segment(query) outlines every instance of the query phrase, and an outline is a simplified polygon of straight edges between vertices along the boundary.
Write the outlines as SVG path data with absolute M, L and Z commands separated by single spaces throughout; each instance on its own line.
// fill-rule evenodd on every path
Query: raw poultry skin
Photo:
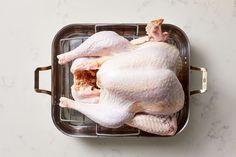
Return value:
M 153 128 L 153 124 L 148 125 L 147 121 L 155 124 L 160 121 L 159 126 L 163 125 L 161 119 L 168 119 L 168 117 L 182 108 L 184 103 L 184 93 L 182 87 L 175 74 L 176 61 L 179 56 L 179 52 L 175 47 L 163 42 L 149 40 L 150 38 L 143 40 L 137 44 L 141 46 L 133 46 L 125 39 L 113 32 L 107 31 L 99 32 L 100 36 L 96 34 L 92 36 L 77 48 L 68 53 L 58 56 L 60 65 L 79 57 L 99 56 L 102 58 L 90 58 L 86 61 L 82 62 L 71 68 L 72 72 L 94 69 L 100 69 L 97 73 L 97 85 L 100 89 L 100 95 L 93 95 L 90 97 L 93 101 L 80 101 L 84 99 L 78 98 L 78 93 L 72 85 L 72 94 L 76 101 L 71 100 L 63 97 L 61 99 L 60 106 L 76 109 L 104 127 L 114 128 L 119 127 L 126 123 L 130 125 L 151 133 L 161 134 L 165 135 L 172 134 L 176 131 L 176 126 L 171 130 L 169 125 L 172 121 L 176 123 L 176 117 L 169 120 L 170 123 L 162 128 Z M 108 59 L 102 59 L 100 66 L 99 61 L 105 56 L 109 56 Z M 160 129 L 167 130 L 161 133 Z M 95 43 L 99 39 L 98 45 Z M 148 113 L 146 114 L 136 114 L 138 113 Z M 89 90 L 93 93 L 97 93 L 91 90 Z M 159 41 L 163 41 L 162 37 Z M 147 123 L 147 125 L 142 124 Z
M 119 52 L 129 48 L 131 44 L 130 43 L 129 41 L 116 33 L 112 31 L 103 31 L 94 34 L 86 40 L 79 46 L 71 51 L 68 52 L 57 56 L 58 58 L 58 63 L 60 64 L 64 64 L 77 58 L 82 57 L 90 57 L 105 56 L 109 56 L 116 53 L 120 53 Z
M 141 114 L 137 114 L 131 121 L 127 122 L 128 125 L 138 128 L 146 132 L 148 132 L 150 133 L 164 136 L 169 135 L 173 135 L 176 133 L 177 129 L 177 119 L 176 114 L 164 115 L 159 115 Z

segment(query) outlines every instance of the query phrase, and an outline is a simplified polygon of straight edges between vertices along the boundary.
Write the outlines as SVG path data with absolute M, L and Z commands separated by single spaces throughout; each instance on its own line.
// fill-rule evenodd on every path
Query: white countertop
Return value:
M 1 56 L 0 65 L 0 156 L 7 157 L 20 156 L 24 157 L 55 156 L 60 157 L 85 156 L 112 157 L 119 156 L 136 157 L 147 156 L 202 157 L 232 157 L 236 155 L 236 127 L 235 123 L 236 97 L 236 78 L 236 44 L 235 40 L 236 34 L 236 0 L 230 0 L 225 1 L 219 0 L 164 0 L 138 0 L 128 1 L 124 0 L 96 1 L 89 0 L 85 1 L 71 0 L 32 1 L 28 0 L 16 1 L 10 0 L 0 2 L 0 52 Z M 51 42 L 57 31 L 65 25 L 73 23 L 94 23 L 98 22 L 121 23 L 131 23 L 146 22 L 163 16 L 166 23 L 172 23 L 183 29 L 187 34 L 191 43 L 191 64 L 208 68 L 208 93 L 201 95 L 191 96 L 190 105 L 191 114 L 188 126 L 180 135 L 172 138 L 100 139 L 83 139 L 67 137 L 57 130 L 51 119 L 50 104 L 50 96 L 35 93 L 33 87 L 33 73 L 36 67 L 50 65 Z M 40 76 L 41 86 L 47 90 L 50 86 L 50 77 L 49 72 Z M 192 78 L 191 85 L 200 80 Z

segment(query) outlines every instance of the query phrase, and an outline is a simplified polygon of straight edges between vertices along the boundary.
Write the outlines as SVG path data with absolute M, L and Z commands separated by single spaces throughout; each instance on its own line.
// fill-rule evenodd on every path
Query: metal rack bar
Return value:
M 137 128 L 137 132 L 133 133 L 129 133 L 119 134 L 113 134 L 103 133 L 99 133 L 98 128 L 99 124 L 96 124 L 96 135 L 101 136 L 115 137 L 120 136 L 120 137 L 125 136 L 135 136 L 139 135 L 141 131 L 138 129 Z
M 139 36 L 139 25 L 137 24 L 96 24 L 94 30 L 95 28 L 95 33 L 96 33 L 99 27 L 104 27 L 117 26 L 121 25 L 126 26 L 136 27 L 136 30 L 135 35 L 138 36 Z

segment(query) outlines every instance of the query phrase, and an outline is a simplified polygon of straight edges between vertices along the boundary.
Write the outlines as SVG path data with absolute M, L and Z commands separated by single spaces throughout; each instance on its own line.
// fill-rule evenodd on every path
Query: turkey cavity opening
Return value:
M 90 90 L 99 89 L 96 83 L 96 75 L 98 70 L 85 70 L 79 71 L 81 70 L 74 72 L 74 85 L 76 90 L 82 91 L 86 88 L 90 88 Z

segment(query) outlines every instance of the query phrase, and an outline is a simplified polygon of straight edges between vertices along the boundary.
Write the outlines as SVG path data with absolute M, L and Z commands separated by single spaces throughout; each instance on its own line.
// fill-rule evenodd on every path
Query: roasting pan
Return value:
M 70 88 L 73 83 L 73 77 L 70 71 L 71 62 L 65 65 L 59 65 L 56 56 L 59 54 L 67 52 L 75 48 L 88 38 L 90 36 L 96 32 L 106 30 L 114 31 L 130 40 L 146 35 L 145 26 L 147 25 L 143 23 L 141 24 L 72 24 L 64 27 L 56 34 L 52 43 L 51 61 L 51 65 L 43 67 L 39 67 L 35 70 L 34 83 L 36 92 L 51 95 L 51 117 L 56 127 L 62 132 L 67 135 L 75 137 L 122 137 L 120 136 L 129 137 L 158 137 L 158 135 L 149 134 L 138 129 L 130 127 L 126 125 L 116 129 L 105 128 L 94 122 L 79 112 L 72 109 L 61 108 L 58 104 L 61 96 L 72 98 Z M 174 45 L 180 50 L 181 62 L 178 66 L 182 67 L 177 75 L 183 87 L 185 94 L 185 103 L 183 109 L 177 113 L 177 119 L 178 129 L 175 135 L 180 133 L 184 129 L 188 122 L 190 112 L 189 107 L 189 96 L 194 94 L 203 93 L 207 90 L 207 72 L 206 68 L 190 66 L 190 43 L 185 33 L 181 29 L 174 25 L 170 24 L 163 24 L 162 27 L 163 31 L 169 32 L 170 36 L 167 42 Z M 190 70 L 201 71 L 202 73 L 202 86 L 200 90 L 189 91 L 189 78 Z M 39 88 L 39 71 L 51 70 L 51 91 L 42 89 Z

